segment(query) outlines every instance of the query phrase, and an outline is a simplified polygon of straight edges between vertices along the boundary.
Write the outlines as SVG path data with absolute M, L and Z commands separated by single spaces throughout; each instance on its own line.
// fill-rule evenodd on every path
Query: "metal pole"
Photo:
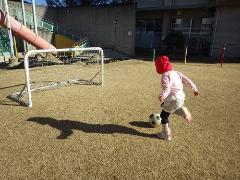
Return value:
M 16 39 L 17 38 L 13 37 L 14 49 L 16 58 L 18 59 L 18 53 L 17 48 Z
M 28 99 L 28 107 L 32 107 L 32 101 L 31 92 L 30 83 L 29 68 L 29 64 L 28 57 L 31 52 L 30 50 L 25 56 L 24 59 L 25 75 L 25 85 L 27 89 Z
M 218 22 L 219 16 L 219 11 L 221 10 L 217 9 L 216 10 L 216 15 L 215 20 L 214 31 L 212 39 L 211 52 L 210 56 L 212 57 L 213 55 L 214 46 L 215 40 L 217 29 Z
M 221 50 L 221 67 L 223 67 L 224 58 L 225 56 L 226 44 L 224 44 Z
M 104 83 L 104 53 L 102 49 L 100 49 L 100 52 L 102 56 L 101 57 L 101 84 L 103 87 Z
M 153 63 L 155 60 L 155 51 L 156 51 L 154 47 L 153 52 Z
M 0 42 L 0 50 L 1 54 L 4 55 L 3 52 L 3 46 L 2 45 L 3 41 L 1 38 L 2 37 L 1 34 L 1 30 L 0 33 L 0 41 L 1 43 L 2 42 L 1 44 Z
M 13 41 L 11 27 L 9 17 L 8 5 L 7 0 L 4 0 L 5 8 L 6 15 L 7 27 L 9 39 L 10 45 L 10 51 L 12 58 L 14 56 Z
M 192 26 L 192 19 L 191 17 L 190 26 L 189 32 L 188 39 L 187 47 L 189 47 L 190 37 L 191 39 Z
M 134 57 L 136 54 L 136 12 L 137 6 L 136 2 L 137 4 L 136 0 L 133 0 L 133 10 L 134 24 L 133 40 L 134 44 Z
M 32 0 L 32 8 L 33 16 L 34 30 L 35 33 L 38 34 L 37 30 L 37 26 L 36 15 L 35 4 L 35 0 Z
M 188 63 L 187 62 L 187 56 L 188 50 L 188 46 L 185 47 L 185 51 L 184 64 Z
M 25 9 L 24 0 L 21 0 L 22 12 L 23 22 L 24 26 L 26 26 L 26 22 Z M 28 51 L 28 47 L 26 41 L 22 41 L 24 42 L 24 52 Z

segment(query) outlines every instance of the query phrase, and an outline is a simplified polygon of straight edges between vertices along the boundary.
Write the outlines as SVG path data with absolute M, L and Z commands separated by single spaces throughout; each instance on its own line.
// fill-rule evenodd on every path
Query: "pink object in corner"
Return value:
M 22 24 L 10 16 L 9 15 L 10 25 L 11 29 L 13 34 L 16 36 L 21 38 L 32 45 L 38 49 L 56 49 L 55 47 L 39 36 Z M 6 28 L 7 28 L 7 24 L 5 12 L 0 9 L 0 25 Z

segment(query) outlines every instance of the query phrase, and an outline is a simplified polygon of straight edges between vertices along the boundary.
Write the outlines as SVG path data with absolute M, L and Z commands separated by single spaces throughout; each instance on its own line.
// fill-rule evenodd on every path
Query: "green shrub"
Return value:
M 184 48 L 185 40 L 185 38 L 182 32 L 178 31 L 171 31 L 166 37 L 164 41 L 164 45 L 166 46 L 167 50 L 173 50 L 180 49 Z

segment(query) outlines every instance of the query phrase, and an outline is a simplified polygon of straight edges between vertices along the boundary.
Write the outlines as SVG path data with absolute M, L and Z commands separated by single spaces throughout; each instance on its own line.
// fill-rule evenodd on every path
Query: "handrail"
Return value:
M 73 44 L 75 45 L 72 46 L 80 46 L 87 43 L 88 42 L 88 38 L 86 37 L 85 37 L 79 41 Z
M 80 36 L 70 32 L 66 31 L 63 25 L 61 24 L 56 23 L 42 17 L 43 16 L 37 15 L 37 26 L 41 28 L 43 28 L 55 33 L 60 34 L 72 40 L 77 41 L 77 43 L 81 43 L 80 47 L 81 46 L 84 44 L 88 44 L 88 40 L 86 37 Z M 17 18 L 19 22 L 20 21 L 23 21 L 23 19 L 21 11 L 21 7 L 16 4 L 9 2 L 10 5 L 9 8 L 10 15 Z M 28 10 L 25 10 L 26 21 L 28 25 L 33 25 L 32 16 L 32 12 Z
M 56 33 L 63 35 L 73 40 L 78 41 L 82 39 L 82 37 L 71 32 L 67 32 L 64 27 L 64 25 L 54 22 L 39 15 L 37 15 L 37 23 L 38 27 L 44 28 Z M 17 16 L 20 20 L 24 19 L 22 17 L 21 11 L 16 11 L 17 8 L 20 9 L 22 8 L 16 4 L 12 3 L 8 3 L 10 4 L 9 8 L 10 10 L 10 14 L 13 16 Z M 28 10 L 25 10 L 26 16 L 26 22 L 31 25 L 33 25 L 32 18 L 32 12 Z M 11 7 L 12 6 L 14 7 Z

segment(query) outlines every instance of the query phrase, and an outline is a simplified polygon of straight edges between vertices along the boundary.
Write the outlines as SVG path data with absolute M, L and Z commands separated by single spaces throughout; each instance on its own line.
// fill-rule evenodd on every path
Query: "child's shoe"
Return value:
M 163 139 L 169 141 L 171 140 L 171 131 L 169 127 L 168 128 L 168 123 L 164 124 L 162 124 L 162 131 L 156 135 L 161 139 Z
M 183 106 L 180 108 L 176 111 L 175 110 L 175 114 L 179 115 L 189 122 L 191 122 L 192 118 L 191 114 L 188 110 L 187 107 Z

